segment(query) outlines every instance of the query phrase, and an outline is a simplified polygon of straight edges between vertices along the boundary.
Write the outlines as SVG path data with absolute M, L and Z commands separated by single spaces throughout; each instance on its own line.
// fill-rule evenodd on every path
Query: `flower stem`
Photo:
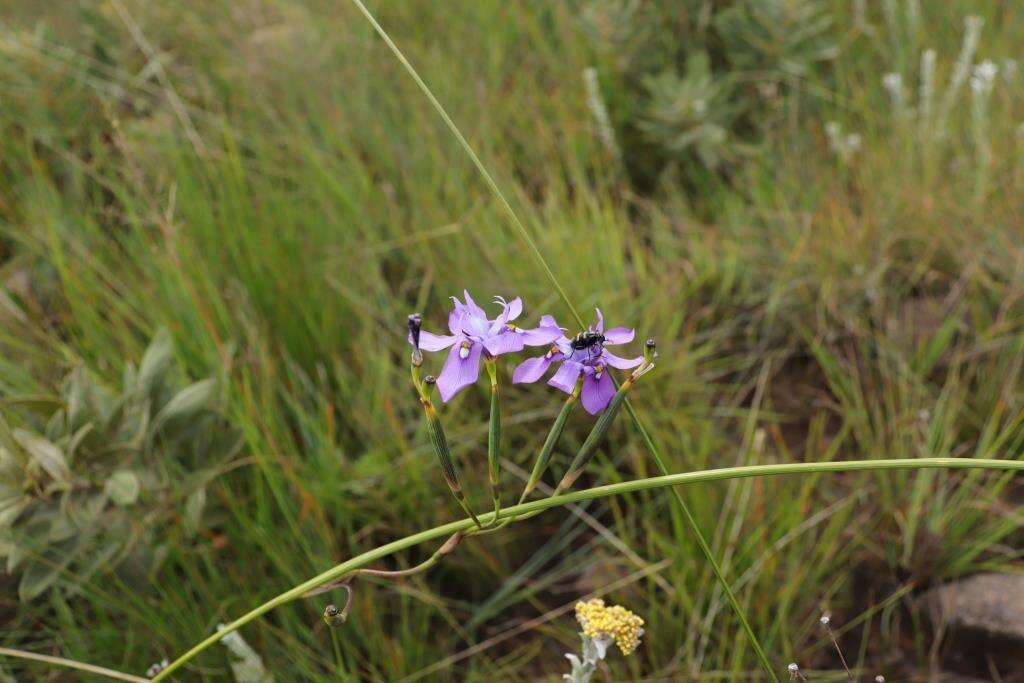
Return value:
M 420 400 L 423 407 L 428 425 L 428 435 L 440 464 L 444 478 L 453 496 L 465 512 L 480 527 L 481 523 L 470 507 L 460 482 L 457 470 L 455 468 L 446 436 L 439 416 L 429 396 L 429 390 L 432 378 L 428 377 L 421 385 Z
M 571 464 L 568 470 L 556 487 L 552 495 L 557 495 L 562 491 L 571 487 L 576 480 L 582 473 L 592 458 L 622 406 L 626 394 L 633 385 L 635 379 L 631 377 L 623 382 L 607 407 L 597 420 Z
M 518 517 L 581 501 L 664 487 L 741 478 L 795 474 L 905 469 L 986 469 L 1024 471 L 1024 461 L 964 458 L 907 458 L 883 460 L 835 461 L 819 463 L 792 463 L 745 466 L 680 473 L 604 485 L 529 502 L 504 509 L 499 518 Z M 277 607 L 302 597 L 314 589 L 345 576 L 380 558 L 424 542 L 472 529 L 476 523 L 472 518 L 455 521 L 414 534 L 378 547 L 345 561 L 262 604 L 207 637 L 180 656 L 152 680 L 156 682 L 165 680 L 197 655 L 228 634 L 237 630 Z M 493 512 L 482 516 L 490 523 L 495 522 Z
M 557 444 L 567 419 L 579 397 L 581 382 L 578 382 L 574 392 L 567 397 L 542 447 L 519 500 L 520 504 L 524 502 L 540 480 L 549 464 L 554 448 Z
M 490 409 L 488 439 L 488 465 L 489 479 L 496 521 L 501 508 L 500 497 L 500 457 L 501 423 L 497 361 L 493 358 L 485 358 L 485 364 L 490 380 Z
M 17 658 L 41 662 L 46 664 L 78 670 L 115 680 L 126 681 L 130 683 L 146 683 L 149 679 L 131 674 L 74 660 L 4 647 L 0 647 L 0 656 Z

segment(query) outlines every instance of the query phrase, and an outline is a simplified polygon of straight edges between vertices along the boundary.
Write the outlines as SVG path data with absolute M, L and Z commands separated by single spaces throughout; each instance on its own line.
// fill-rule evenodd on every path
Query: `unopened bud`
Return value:
M 346 619 L 347 615 L 342 612 L 335 604 L 328 604 L 325 609 L 323 615 L 323 619 L 326 624 L 330 626 L 335 626 L 343 623 Z
M 424 383 L 431 386 L 435 385 L 437 380 L 436 379 L 433 375 L 428 375 L 424 377 Z
M 415 313 L 408 316 L 408 321 L 407 321 L 411 339 L 410 340 L 415 349 L 419 349 L 420 337 L 422 322 L 421 314 Z
M 787 668 L 790 673 L 793 674 L 797 673 L 799 670 L 799 666 L 794 662 L 795 663 L 790 663 Z
M 874 678 L 875 683 L 885 683 L 885 677 L 881 675 L 879 675 Z
M 644 351 L 644 365 L 650 365 L 657 356 L 655 339 L 651 338 L 646 341 Z
M 824 614 L 819 620 L 821 625 L 825 627 L 828 627 L 830 623 L 830 617 L 828 614 Z

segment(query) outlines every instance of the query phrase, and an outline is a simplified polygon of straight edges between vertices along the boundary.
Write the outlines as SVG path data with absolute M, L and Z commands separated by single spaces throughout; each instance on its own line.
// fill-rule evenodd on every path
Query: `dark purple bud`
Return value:
M 654 339 L 655 338 L 649 338 L 646 342 L 645 344 L 646 348 L 653 349 L 656 347 L 656 343 Z
M 414 349 L 419 350 L 420 336 L 422 324 L 421 314 L 415 313 L 408 316 L 408 327 Z
M 432 375 L 428 375 L 424 377 L 423 382 L 428 385 L 432 385 L 436 384 L 436 378 Z

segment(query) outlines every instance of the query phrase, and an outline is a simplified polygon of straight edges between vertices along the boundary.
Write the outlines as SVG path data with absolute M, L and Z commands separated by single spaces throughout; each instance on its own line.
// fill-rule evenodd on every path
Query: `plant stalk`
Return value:
M 500 400 L 497 365 L 496 358 L 486 358 L 485 364 L 490 380 L 490 409 L 488 439 L 488 471 L 494 511 L 496 520 L 501 508 L 500 495 L 500 452 L 501 430 Z
M 495 518 L 516 517 L 586 500 L 664 487 L 751 477 L 795 474 L 907 469 L 984 469 L 1024 471 L 1024 461 L 962 458 L 907 458 L 882 460 L 834 461 L 819 463 L 795 463 L 743 466 L 673 474 L 605 485 L 533 501 L 506 508 L 497 516 L 490 512 L 480 517 L 488 523 L 493 523 Z M 156 682 L 165 680 L 196 656 L 228 634 L 237 630 L 277 607 L 302 597 L 313 589 L 347 575 L 378 559 L 421 543 L 471 529 L 477 524 L 472 518 L 455 521 L 396 540 L 351 558 L 260 605 L 204 639 L 180 656 L 152 680 Z
M 520 505 L 535 488 L 546 470 L 568 417 L 579 397 L 582 382 L 578 382 L 574 392 L 566 398 L 560 411 L 542 447 L 519 500 Z

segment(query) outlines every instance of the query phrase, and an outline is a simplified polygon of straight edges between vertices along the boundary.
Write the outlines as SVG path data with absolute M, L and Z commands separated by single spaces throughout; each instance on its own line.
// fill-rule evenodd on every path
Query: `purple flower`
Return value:
M 481 355 L 485 353 L 491 357 L 522 350 L 526 346 L 543 346 L 551 343 L 562 336 L 562 331 L 549 316 L 542 317 L 542 325 L 535 329 L 523 329 L 511 323 L 522 313 L 522 301 L 518 297 L 507 302 L 499 297 L 494 301 L 502 307 L 501 313 L 494 319 L 488 319 L 484 310 L 475 303 L 468 292 L 464 290 L 465 304 L 452 296 L 454 308 L 450 314 L 448 324 L 451 335 L 437 335 L 423 330 L 419 336 L 419 349 L 434 352 L 452 347 L 437 381 L 437 385 L 442 399 L 445 403 L 466 387 L 476 382 L 479 375 Z M 545 325 L 544 320 L 550 320 L 550 325 Z M 415 342 L 410 334 L 410 344 Z
M 606 350 L 605 346 L 629 343 L 634 337 L 634 330 L 620 326 L 604 331 L 603 314 L 596 308 L 597 324 L 571 340 L 562 334 L 544 356 L 529 359 L 520 364 L 513 373 L 513 383 L 531 383 L 540 379 L 553 363 L 562 363 L 555 374 L 548 380 L 548 384 L 570 394 L 574 391 L 580 374 L 584 375 L 581 400 L 585 409 L 591 414 L 598 414 L 608 405 L 616 391 L 615 385 L 607 373 L 607 368 L 630 369 L 643 363 L 643 356 L 629 359 L 619 357 Z M 541 318 L 542 329 L 556 326 L 555 322 L 549 315 Z

